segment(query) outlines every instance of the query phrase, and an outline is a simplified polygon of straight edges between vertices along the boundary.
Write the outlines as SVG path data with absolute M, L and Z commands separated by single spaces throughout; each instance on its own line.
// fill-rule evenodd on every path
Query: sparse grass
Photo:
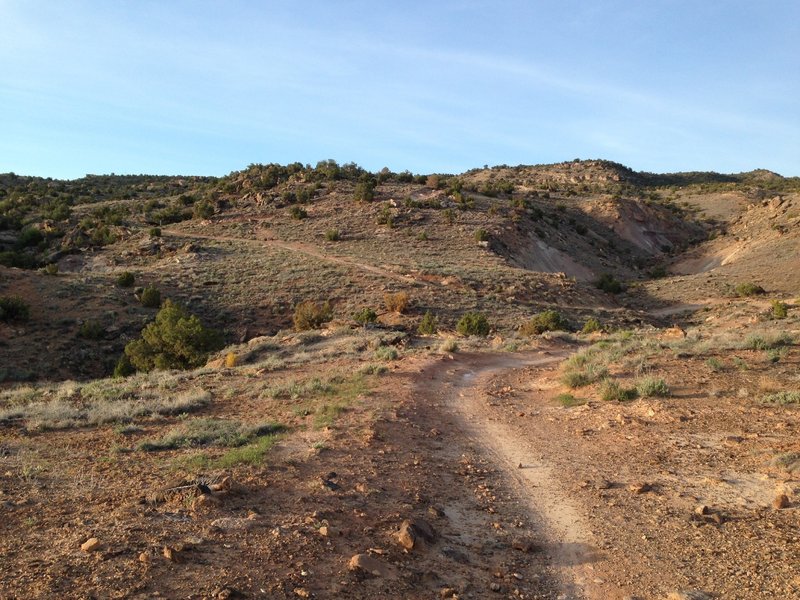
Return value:
M 720 372 L 724 370 L 725 366 L 723 362 L 719 359 L 715 357 L 709 357 L 705 362 L 711 371 L 716 372 Z
M 773 460 L 773 465 L 782 469 L 792 474 L 796 473 L 800 473 L 800 452 L 788 452 L 777 455 Z
M 24 421 L 28 430 L 48 430 L 87 426 L 96 426 L 112 423 L 128 423 L 136 419 L 161 415 L 172 415 L 188 413 L 210 403 L 211 395 L 198 387 L 172 396 L 140 388 L 142 381 L 138 380 L 131 385 L 121 385 L 112 380 L 100 380 L 83 386 L 71 383 L 65 384 L 57 389 L 56 398 L 46 399 L 46 388 L 39 389 L 27 398 L 19 393 L 0 413 L 0 423 Z
M 334 242 L 341 240 L 341 233 L 339 229 L 330 229 L 325 232 L 325 238 L 327 241 Z
M 587 386 L 608 376 L 608 370 L 605 366 L 594 364 L 585 364 L 577 369 L 568 367 L 564 372 L 560 378 L 560 382 L 568 387 L 573 389 Z
M 454 353 L 458 351 L 459 347 L 456 339 L 452 338 L 447 338 L 449 339 L 444 340 L 440 346 L 439 349 L 440 352 L 449 353 Z
M 632 387 L 630 388 L 626 388 L 620 385 L 617 381 L 610 379 L 605 379 L 602 383 L 600 389 L 600 396 L 603 401 L 616 401 L 620 402 L 634 400 L 637 396 L 637 389 Z
M 591 317 L 585 322 L 582 328 L 580 333 L 587 334 L 598 332 L 602 330 L 602 326 L 598 319 Z
M 148 440 L 141 442 L 138 446 L 139 450 L 155 451 L 207 446 L 236 447 L 243 446 L 259 437 L 273 435 L 283 430 L 282 426 L 272 423 L 253 426 L 246 426 L 234 421 L 210 418 L 199 418 L 185 421 L 157 440 Z
M 636 386 L 636 390 L 639 396 L 644 397 L 666 397 L 670 395 L 670 390 L 664 379 L 652 377 L 646 377 L 637 382 Z
M 375 357 L 380 360 L 389 361 L 397 359 L 399 355 L 397 349 L 391 346 L 380 346 L 375 352 Z
M 572 407 L 582 405 L 586 403 L 586 399 L 578 398 L 572 394 L 568 393 L 561 393 L 556 396 L 555 400 L 565 407 Z

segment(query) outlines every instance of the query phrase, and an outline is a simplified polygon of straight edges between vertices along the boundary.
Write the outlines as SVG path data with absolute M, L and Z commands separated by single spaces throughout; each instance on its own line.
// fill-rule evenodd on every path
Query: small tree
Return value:
M 181 305 L 166 300 L 153 321 L 142 330 L 140 339 L 133 341 L 126 345 L 124 352 L 133 367 L 140 371 L 150 371 L 154 369 L 184 369 L 202 366 L 206 361 L 209 353 L 218 350 L 222 347 L 222 338 L 219 333 L 204 326 L 196 315 L 189 314 Z
M 423 317 L 418 327 L 418 333 L 422 335 L 435 335 L 438 331 L 438 321 L 436 316 L 428 309 Z

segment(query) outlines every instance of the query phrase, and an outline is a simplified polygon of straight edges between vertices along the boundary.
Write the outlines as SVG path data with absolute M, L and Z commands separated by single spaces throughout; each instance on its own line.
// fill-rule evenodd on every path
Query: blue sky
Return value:
M 420 172 L 459 172 L 486 164 L 535 164 L 582 158 L 606 158 L 645 171 L 714 170 L 730 173 L 764 167 L 786 175 L 800 175 L 800 1 L 736 0 L 434 1 L 158 1 L 0 0 L 0 171 L 73 179 L 88 173 L 226 174 L 255 162 L 311 163 L 330 158 L 367 167 Z

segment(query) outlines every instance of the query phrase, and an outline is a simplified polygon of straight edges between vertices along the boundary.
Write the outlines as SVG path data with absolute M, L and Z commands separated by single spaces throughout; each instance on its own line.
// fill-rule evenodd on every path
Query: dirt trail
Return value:
M 542 366 L 563 360 L 567 352 L 551 355 L 516 356 L 510 355 L 460 355 L 457 362 L 438 365 L 426 373 L 425 389 L 420 385 L 419 393 L 437 396 L 442 408 L 453 415 L 455 424 L 475 446 L 481 450 L 504 475 L 516 493 L 516 503 L 539 526 L 546 541 L 545 547 L 561 579 L 564 592 L 571 598 L 612 598 L 609 592 L 596 584 L 598 573 L 586 567 L 597 559 L 590 532 L 584 517 L 554 476 L 553 467 L 544 456 L 505 422 L 493 419 L 486 409 L 486 384 L 490 378 L 502 372 L 526 366 Z

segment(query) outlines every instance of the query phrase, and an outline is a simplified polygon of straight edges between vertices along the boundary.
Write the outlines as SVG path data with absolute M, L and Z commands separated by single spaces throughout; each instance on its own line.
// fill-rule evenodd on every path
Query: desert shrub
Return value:
M 791 404 L 800 404 L 800 391 L 782 391 L 766 395 L 762 398 L 762 402 L 770 404 L 786 405 Z
M 103 326 L 96 320 L 89 319 L 83 322 L 79 328 L 78 336 L 84 339 L 93 340 L 99 340 L 105 336 L 106 332 Z
M 759 285 L 751 282 L 748 282 L 737 285 L 735 289 L 736 295 L 740 297 L 745 297 L 758 295 L 762 295 L 766 293 L 765 289 Z
M 149 236 L 154 238 L 159 237 L 161 237 L 161 229 L 158 227 L 151 227 L 149 231 Z
M 423 230 L 417 235 L 416 239 L 419 241 L 426 241 L 430 238 L 429 237 L 427 232 Z
M 206 361 L 209 353 L 222 347 L 222 339 L 219 333 L 204 326 L 197 316 L 189 314 L 182 306 L 167 300 L 152 322 L 142 330 L 141 338 L 126 345 L 125 352 L 132 366 L 141 371 L 150 371 L 154 369 L 184 369 L 202 366 Z
M 116 282 L 119 287 L 127 288 L 133 286 L 135 282 L 135 278 L 134 274 L 128 271 L 125 271 L 118 276 Z
M 391 312 L 403 313 L 407 307 L 410 299 L 408 293 L 401 291 L 402 292 L 388 293 L 384 294 L 384 304 L 387 310 Z
M 319 303 L 308 300 L 300 303 L 296 306 L 293 317 L 294 327 L 296 331 L 303 331 L 311 329 L 317 329 L 323 324 L 331 320 L 332 316 L 332 310 L 329 302 Z
M 16 245 L 20 248 L 36 246 L 44 240 L 44 237 L 41 231 L 37 228 L 32 226 L 28 226 L 21 231 L 16 243 Z
M 325 239 L 328 241 L 339 241 L 341 238 L 341 233 L 339 229 L 328 229 L 325 234 Z
M 388 204 L 384 204 L 382 207 L 377 219 L 377 224 L 385 225 L 390 228 L 394 228 L 394 216 L 390 207 Z
M 562 331 L 568 329 L 568 323 L 564 317 L 558 312 L 554 310 L 547 310 L 533 316 L 530 320 L 524 323 L 520 328 L 520 334 L 527 336 L 538 335 L 547 331 Z
M 237 354 L 231 351 L 226 354 L 225 359 L 225 366 L 228 368 L 232 368 L 236 366 L 238 362 Z
M 603 273 L 595 283 L 596 287 L 608 293 L 615 294 L 621 293 L 624 289 L 622 283 L 615 279 L 614 276 L 608 273 Z
M 625 388 L 615 381 L 611 379 L 605 379 L 600 388 L 600 396 L 603 401 L 627 401 L 635 399 L 637 396 L 637 392 L 636 388 Z
M 454 212 L 452 208 L 448 208 L 442 211 L 442 215 L 446 223 L 452 225 L 456 219 L 456 215 L 455 210 Z
M 475 312 L 467 312 L 461 317 L 456 326 L 457 332 L 462 335 L 467 336 L 473 335 L 478 336 L 484 336 L 488 335 L 490 329 L 488 321 L 483 314 Z
M 477 242 L 481 242 L 488 241 L 489 237 L 489 233 L 485 229 L 481 228 L 474 232 L 474 237 Z
M 0 298 L 0 321 L 4 322 L 19 321 L 24 321 L 29 319 L 30 313 L 30 307 L 25 301 L 15 296 L 11 297 L 5 296 Z
M 440 346 L 439 350 L 442 352 L 457 352 L 459 348 L 458 344 L 456 339 L 452 338 L 447 338 L 449 339 L 444 340 Z
M 588 228 L 584 224 L 578 223 L 576 224 L 575 225 L 575 231 L 580 235 L 584 235 L 588 232 Z
M 706 364 L 712 372 L 719 372 L 724 370 L 725 366 L 723 362 L 719 359 L 715 357 L 710 357 L 706 360 Z
M 45 274 L 48 275 L 53 276 L 57 275 L 59 271 L 59 267 L 57 263 L 48 263 L 43 269 Z
M 784 332 L 770 335 L 762 335 L 754 334 L 747 337 L 744 341 L 743 348 L 748 349 L 764 351 L 790 345 L 794 342 L 791 335 Z
M 27 252 L 21 251 L 8 250 L 0 252 L 0 265 L 24 269 L 32 269 L 38 267 L 39 263 L 36 258 Z
M 437 333 L 438 329 L 438 321 L 436 316 L 428 309 L 424 315 L 418 327 L 418 333 L 422 335 L 433 335 Z
M 353 317 L 356 322 L 361 325 L 364 326 L 375 323 L 377 319 L 377 313 L 372 309 L 367 307 L 355 313 L 354 313 Z
M 195 203 L 193 207 L 193 217 L 203 219 L 208 219 L 212 217 L 214 213 L 214 205 L 207 199 L 202 199 Z
M 308 214 L 306 210 L 300 206 L 295 205 L 290 208 L 290 215 L 293 219 L 297 220 L 301 220 L 307 218 Z
M 670 390 L 664 379 L 659 378 L 647 377 L 636 383 L 636 390 L 641 397 L 665 397 L 670 395 Z
M 788 305 L 782 301 L 776 300 L 772 300 L 771 304 L 771 308 L 772 312 L 771 315 L 773 319 L 785 319 L 788 315 Z
M 394 360 L 398 358 L 399 354 L 396 348 L 389 346 L 380 346 L 375 352 L 375 357 L 380 360 L 389 361 Z
M 651 269 L 647 274 L 653 279 L 657 279 L 667 277 L 668 273 L 667 269 L 664 265 L 660 265 Z
M 375 196 L 375 188 L 376 184 L 375 180 L 370 178 L 356 184 L 354 192 L 354 199 L 357 201 L 368 202 L 373 200 Z
M 140 297 L 141 305 L 147 308 L 157 308 L 161 306 L 161 294 L 159 290 L 153 286 L 148 286 L 142 290 Z
M 587 334 L 602 331 L 602 326 L 598 319 L 590 317 L 585 323 L 581 330 L 581 333 Z

